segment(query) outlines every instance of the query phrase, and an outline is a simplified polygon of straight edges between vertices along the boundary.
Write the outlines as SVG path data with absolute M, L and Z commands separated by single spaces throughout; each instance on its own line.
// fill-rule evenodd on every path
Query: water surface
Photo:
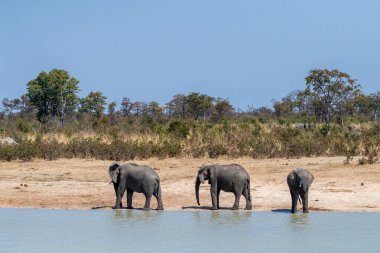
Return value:
M 380 213 L 328 213 L 292 214 L 285 212 L 246 212 L 224 211 L 182 212 L 146 212 L 135 210 L 123 210 L 103 211 L 99 210 L 85 211 L 51 210 L 37 209 L 0 209 L 0 252 L 109 252 L 113 251 L 128 252 L 271 252 L 335 252 L 380 252 Z

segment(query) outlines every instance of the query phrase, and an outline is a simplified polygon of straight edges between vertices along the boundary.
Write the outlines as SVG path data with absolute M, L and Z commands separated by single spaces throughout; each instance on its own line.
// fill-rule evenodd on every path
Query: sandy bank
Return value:
M 161 178 L 164 204 L 166 210 L 205 210 L 196 205 L 194 190 L 194 181 L 199 166 L 203 163 L 238 163 L 247 169 L 251 177 L 251 191 L 253 198 L 253 211 L 265 211 L 289 209 L 290 205 L 290 197 L 286 181 L 287 174 L 294 168 L 301 167 L 308 169 L 314 174 L 315 180 L 310 190 L 309 201 L 310 210 L 343 211 L 361 211 L 380 212 L 380 164 L 366 165 L 343 165 L 344 157 L 320 157 L 318 158 L 286 159 L 274 159 L 256 160 L 248 158 L 229 159 L 225 158 L 216 159 L 150 159 L 136 162 L 150 165 L 156 169 Z M 115 199 L 113 186 L 109 184 L 110 180 L 107 172 L 110 161 L 71 159 L 62 159 L 55 161 L 48 161 L 38 160 L 31 162 L 0 162 L 0 207 L 7 208 L 15 207 L 69 209 L 90 209 L 109 208 L 114 205 Z M 205 183 L 201 188 L 201 206 L 211 206 L 209 186 Z M 233 194 L 221 192 L 221 206 L 230 208 L 233 203 Z M 142 194 L 134 194 L 134 207 L 142 207 L 144 200 Z M 240 207 L 244 209 L 245 201 L 242 197 Z M 152 207 L 156 206 L 157 201 L 153 200 Z

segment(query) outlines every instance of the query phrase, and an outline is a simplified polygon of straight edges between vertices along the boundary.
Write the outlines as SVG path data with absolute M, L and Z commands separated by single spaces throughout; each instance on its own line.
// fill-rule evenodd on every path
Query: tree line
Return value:
M 99 119 L 106 116 L 110 119 L 111 124 L 115 122 L 117 117 L 124 116 L 128 117 L 160 119 L 164 118 L 191 119 L 198 121 L 219 121 L 224 119 L 248 116 L 257 116 L 265 118 L 273 118 L 282 119 L 293 118 L 303 122 L 320 122 L 325 124 L 329 129 L 334 122 L 344 126 L 346 117 L 355 116 L 365 121 L 377 121 L 380 113 L 380 91 L 368 95 L 364 94 L 356 79 L 351 78 L 349 74 L 337 70 L 317 69 L 311 70 L 305 78 L 305 88 L 291 93 L 278 101 L 274 101 L 272 107 L 249 108 L 244 111 L 235 109 L 227 99 L 217 98 L 197 92 L 174 95 L 172 99 L 163 106 L 154 101 L 150 102 L 133 101 L 125 96 L 119 104 L 115 101 L 106 104 L 107 97 L 99 91 L 94 91 L 82 98 L 78 96 L 80 89 L 78 80 L 63 69 L 53 69 L 48 72 L 43 71 L 34 79 L 29 81 L 26 86 L 26 93 L 19 98 L 13 99 L 4 98 L 2 101 L 1 112 L 2 117 L 12 116 L 29 117 L 35 116 L 40 123 L 45 124 L 54 119 L 58 119 L 62 126 L 67 119 L 76 115 L 87 115 Z

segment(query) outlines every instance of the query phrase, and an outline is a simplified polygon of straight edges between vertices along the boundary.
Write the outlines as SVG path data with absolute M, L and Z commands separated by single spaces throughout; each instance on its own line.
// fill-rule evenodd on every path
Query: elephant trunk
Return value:
M 301 187 L 301 190 L 305 195 L 308 191 L 308 187 L 309 189 L 308 184 L 304 183 L 303 183 Z
M 201 182 L 198 176 L 197 176 L 195 185 L 195 189 L 196 199 L 199 206 L 200 204 L 199 198 L 199 194 L 200 184 Z

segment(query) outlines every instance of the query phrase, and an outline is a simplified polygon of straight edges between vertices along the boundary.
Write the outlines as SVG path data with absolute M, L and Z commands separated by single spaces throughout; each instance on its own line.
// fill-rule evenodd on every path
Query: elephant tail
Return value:
M 154 195 L 160 197 L 161 195 L 161 193 L 160 180 L 157 180 L 156 188 L 155 191 Z
M 161 180 L 157 179 L 156 189 L 155 190 L 155 194 L 154 194 L 157 199 L 157 210 L 164 210 L 164 206 L 163 205 L 161 193 L 160 181 Z
M 302 205 L 302 199 L 299 197 L 298 199 L 300 204 Z
M 246 184 L 248 195 L 248 197 L 249 201 L 253 201 L 252 200 L 250 189 L 250 179 L 247 180 L 247 186 Z

